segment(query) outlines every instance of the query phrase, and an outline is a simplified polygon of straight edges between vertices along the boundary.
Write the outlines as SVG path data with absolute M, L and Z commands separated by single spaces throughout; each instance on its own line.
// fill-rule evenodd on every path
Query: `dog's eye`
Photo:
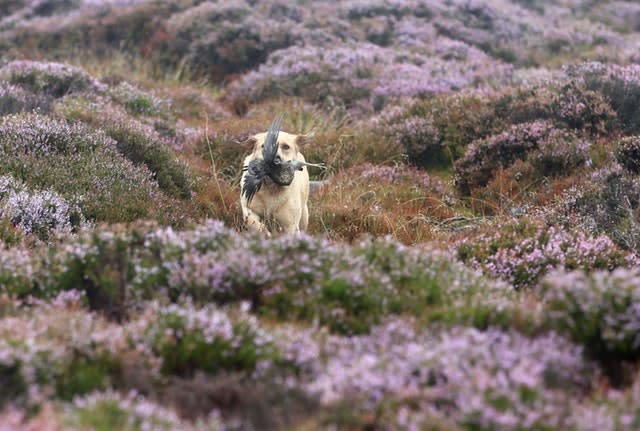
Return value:
M 289 150 L 290 148 L 291 147 L 287 144 L 283 144 L 282 147 L 283 150 Z

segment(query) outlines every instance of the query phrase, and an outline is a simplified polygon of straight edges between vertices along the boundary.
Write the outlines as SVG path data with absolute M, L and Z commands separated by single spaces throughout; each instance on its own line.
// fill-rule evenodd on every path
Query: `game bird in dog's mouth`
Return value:
M 241 183 L 241 204 L 246 224 L 249 228 L 271 235 L 264 223 L 265 219 L 272 218 L 280 224 L 284 231 L 293 232 L 306 229 L 308 222 L 308 210 L 307 203 L 309 191 L 309 178 L 307 170 L 308 166 L 324 168 L 323 165 L 307 163 L 299 150 L 306 140 L 306 136 L 294 135 L 280 131 L 283 115 L 277 115 L 267 133 L 256 134 L 248 141 L 254 145 L 252 154 L 245 158 Z

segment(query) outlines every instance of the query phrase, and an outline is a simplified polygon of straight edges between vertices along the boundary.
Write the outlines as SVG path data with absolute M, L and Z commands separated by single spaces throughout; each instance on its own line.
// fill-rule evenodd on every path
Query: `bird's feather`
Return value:
M 250 203 L 254 196 L 260 189 L 264 180 L 267 175 L 266 164 L 262 159 L 254 159 L 247 166 L 243 167 L 243 171 L 247 171 L 246 172 L 242 189 L 242 194 Z
M 292 160 L 283 162 L 278 153 L 278 138 L 283 117 L 283 114 L 278 114 L 274 119 L 266 135 L 262 151 L 263 159 L 254 159 L 248 165 L 243 167 L 243 171 L 246 172 L 242 189 L 242 195 L 250 202 L 259 190 L 267 177 L 280 186 L 287 186 L 291 184 L 296 170 L 301 170 L 306 166 L 317 167 L 327 169 L 324 165 L 306 163 L 296 160 Z
M 269 129 L 265 138 L 263 149 L 263 158 L 268 166 L 273 164 L 276 159 L 278 148 L 278 138 L 281 125 L 283 117 L 283 114 L 278 114 L 274 119 Z
M 242 168 L 246 173 L 242 189 L 242 195 L 250 202 L 261 187 L 264 181 L 267 176 L 271 177 L 276 170 L 276 165 L 278 165 L 279 157 L 277 156 L 278 146 L 278 137 L 283 117 L 280 113 L 274 119 L 266 135 L 262 151 L 263 159 L 253 159 L 248 165 Z

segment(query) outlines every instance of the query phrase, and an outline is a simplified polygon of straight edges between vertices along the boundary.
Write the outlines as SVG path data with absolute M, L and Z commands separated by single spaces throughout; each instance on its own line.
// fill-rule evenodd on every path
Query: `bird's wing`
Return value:
M 246 198 L 248 203 L 250 203 L 254 196 L 260 189 L 264 179 L 267 174 L 264 160 L 255 159 L 251 161 L 249 164 L 243 167 L 243 171 L 246 171 L 244 178 L 242 189 L 242 195 Z
M 271 164 L 274 162 L 278 149 L 278 138 L 281 125 L 283 117 L 283 114 L 278 114 L 274 119 L 269 129 L 265 139 L 263 150 L 263 158 L 267 164 Z

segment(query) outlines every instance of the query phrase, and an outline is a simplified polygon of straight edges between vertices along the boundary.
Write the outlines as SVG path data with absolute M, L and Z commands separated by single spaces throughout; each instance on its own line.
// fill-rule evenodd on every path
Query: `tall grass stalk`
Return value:
M 213 177 L 220 196 L 220 197 L 225 213 L 228 213 L 228 207 L 227 207 L 218 176 L 214 157 L 211 144 L 209 139 L 208 128 L 208 124 L 209 120 L 208 115 L 205 111 L 205 126 L 204 137 L 208 150 L 211 162 L 213 173 Z

